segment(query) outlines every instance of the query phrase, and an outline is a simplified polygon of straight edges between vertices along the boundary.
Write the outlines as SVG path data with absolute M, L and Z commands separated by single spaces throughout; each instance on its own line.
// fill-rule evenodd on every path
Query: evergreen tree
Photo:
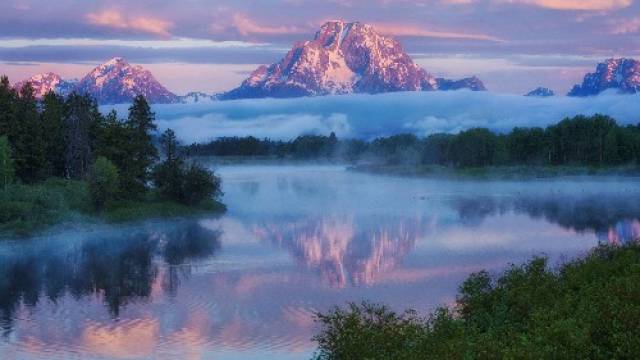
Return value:
M 155 115 L 151 110 L 144 96 L 138 95 L 134 100 L 132 105 L 129 109 L 129 113 L 127 124 L 131 131 L 131 137 L 129 143 L 129 158 L 125 167 L 122 180 L 126 182 L 125 189 L 133 195 L 139 194 L 147 190 L 147 182 L 150 177 L 150 170 L 151 166 L 158 157 L 157 150 L 152 141 L 152 132 L 157 129 L 154 123 Z
M 118 119 L 116 111 L 112 110 L 100 124 L 97 130 L 94 152 L 96 156 L 104 156 L 116 165 L 122 175 L 129 163 L 129 155 L 132 130 L 127 125 L 124 121 Z
M 65 104 L 65 131 L 64 135 L 66 147 L 65 150 L 65 175 L 67 178 L 80 179 L 85 177 L 91 164 L 92 156 L 91 145 L 92 141 L 90 137 L 92 124 L 94 123 L 92 108 L 94 103 L 89 97 L 78 95 L 74 93 L 69 96 Z
M 7 77 L 3 75 L 0 79 L 0 136 L 4 135 L 8 136 L 12 133 L 11 129 L 15 126 L 15 101 L 17 96 L 16 92 L 12 88 Z
M 91 167 L 89 173 L 89 192 L 94 206 L 96 210 L 103 210 L 108 201 L 116 197 L 118 192 L 119 180 L 118 172 L 116 166 L 110 161 L 104 157 L 100 156 Z
M 8 185 L 12 183 L 14 178 L 14 174 L 13 161 L 11 157 L 11 147 L 8 140 L 6 136 L 0 136 L 0 189 L 4 188 Z
M 45 169 L 46 158 L 45 157 L 45 150 L 44 133 L 40 121 L 40 116 L 38 112 L 38 108 L 33 89 L 30 83 L 26 83 L 20 91 L 20 94 L 16 101 L 16 124 L 10 132 L 10 140 L 14 147 L 14 154 L 16 170 L 17 175 L 25 182 L 32 183 L 41 180 L 46 176 Z
M 166 159 L 154 169 L 154 182 L 159 192 L 164 197 L 176 201 L 184 201 L 185 195 L 183 190 L 184 186 L 184 164 L 182 159 L 177 152 L 179 145 L 173 130 L 168 129 L 160 136 L 160 143 Z
M 65 161 L 65 152 L 64 121 L 64 99 L 60 96 L 51 91 L 45 95 L 43 102 L 43 109 L 41 115 L 41 125 L 44 132 L 46 167 L 46 172 L 47 176 L 64 177 Z
M 178 151 L 179 143 L 176 137 L 175 133 L 172 129 L 168 129 L 160 136 L 160 144 L 162 148 L 167 161 L 170 162 L 177 160 L 179 156 Z

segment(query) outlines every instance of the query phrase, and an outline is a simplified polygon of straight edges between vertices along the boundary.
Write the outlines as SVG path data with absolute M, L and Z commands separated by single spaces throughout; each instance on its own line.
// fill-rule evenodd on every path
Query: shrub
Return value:
M 89 191 L 92 202 L 96 210 L 103 210 L 107 202 L 117 196 L 118 191 L 119 177 L 117 168 L 113 163 L 104 157 L 98 157 L 90 169 L 89 178 Z
M 636 331 L 640 320 L 640 306 L 637 301 L 640 296 L 640 243 L 618 247 L 600 246 L 586 257 L 564 264 L 556 270 L 549 269 L 546 258 L 535 258 L 523 266 L 512 266 L 495 280 L 486 271 L 471 275 L 461 286 L 455 310 L 440 308 L 424 320 L 411 311 L 398 315 L 386 307 L 368 304 L 356 305 L 351 304 L 347 310 L 335 309 L 328 313 L 317 315 L 323 331 L 315 338 L 319 345 L 316 359 L 466 359 L 513 358 L 517 359 L 584 358 L 612 359 L 635 358 L 640 351 L 640 332 Z
M 204 200 L 210 199 L 220 195 L 221 182 L 220 178 L 214 175 L 213 172 L 197 164 L 191 164 L 188 167 L 184 175 L 184 179 L 183 190 L 184 194 L 183 199 L 184 203 L 188 205 L 196 205 L 200 203 Z

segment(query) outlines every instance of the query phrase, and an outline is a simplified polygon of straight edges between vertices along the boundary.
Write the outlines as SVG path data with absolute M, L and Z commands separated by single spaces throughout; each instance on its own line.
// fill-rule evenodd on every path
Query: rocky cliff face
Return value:
M 280 62 L 267 66 L 261 66 L 256 70 L 237 88 L 223 95 L 223 99 L 272 97 L 288 97 L 359 93 L 377 93 L 399 91 L 423 91 L 444 89 L 450 90 L 468 87 L 474 90 L 484 90 L 484 86 L 479 79 L 473 78 L 456 81 L 437 79 L 415 64 L 397 40 L 378 34 L 371 25 L 359 23 L 347 23 L 340 21 L 332 21 L 324 24 L 316 34 L 313 40 L 297 43 Z
M 596 95 L 608 89 L 615 89 L 620 93 L 635 93 L 640 91 L 640 62 L 633 59 L 619 58 L 621 59 L 609 59 L 602 63 L 598 64 L 594 73 L 590 73 L 584 76 L 583 84 L 575 85 L 568 95 L 571 96 L 587 96 Z

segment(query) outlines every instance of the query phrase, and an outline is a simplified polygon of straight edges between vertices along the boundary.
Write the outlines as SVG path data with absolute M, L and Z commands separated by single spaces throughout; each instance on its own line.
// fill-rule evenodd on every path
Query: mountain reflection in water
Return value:
M 291 359 L 308 358 L 315 346 L 310 340 L 316 330 L 312 313 L 351 301 L 367 299 L 386 303 L 398 309 L 412 307 L 424 312 L 439 304 L 453 302 L 458 285 L 470 272 L 486 269 L 497 272 L 509 263 L 518 263 L 543 252 L 553 259 L 580 254 L 600 243 L 622 244 L 640 239 L 640 186 L 632 179 L 554 182 L 450 182 L 370 176 L 328 168 L 295 168 L 243 167 L 221 169 L 229 213 L 221 218 L 155 222 L 55 233 L 35 239 L 0 243 L 0 357 L 9 359 L 162 358 L 232 358 Z

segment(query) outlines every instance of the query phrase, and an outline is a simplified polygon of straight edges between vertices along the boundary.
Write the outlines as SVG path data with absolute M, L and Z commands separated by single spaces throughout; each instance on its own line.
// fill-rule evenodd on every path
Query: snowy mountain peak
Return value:
M 63 80 L 57 73 L 50 72 L 37 74 L 28 79 L 15 83 L 14 87 L 18 92 L 26 83 L 30 83 L 34 91 L 34 96 L 38 99 L 43 98 L 50 90 L 61 95 L 66 95 L 71 92 L 74 84 L 71 82 Z
M 581 85 L 575 85 L 568 95 L 571 96 L 587 96 L 596 95 L 608 89 L 616 89 L 621 93 L 633 93 L 640 92 L 640 61 L 628 58 L 611 58 L 597 65 L 595 72 L 586 74 Z
M 158 82 L 149 71 L 138 65 L 130 65 L 124 58 L 116 57 L 96 67 L 79 82 L 76 90 L 81 93 L 86 93 L 96 98 L 100 104 L 128 103 L 137 95 L 144 95 L 149 102 L 154 103 L 173 103 L 178 101 L 178 97 L 169 91 Z
M 446 90 L 468 87 L 474 90 L 484 90 L 484 86 L 477 78 L 452 81 L 437 79 L 415 64 L 397 40 L 378 34 L 372 26 L 363 23 L 335 20 L 324 23 L 316 33 L 313 40 L 297 42 L 281 61 L 268 66 L 260 66 L 237 88 L 223 95 L 222 99 L 269 97 L 287 97 L 358 93 L 376 93 L 396 91 L 411 91 L 438 90 L 441 84 Z

